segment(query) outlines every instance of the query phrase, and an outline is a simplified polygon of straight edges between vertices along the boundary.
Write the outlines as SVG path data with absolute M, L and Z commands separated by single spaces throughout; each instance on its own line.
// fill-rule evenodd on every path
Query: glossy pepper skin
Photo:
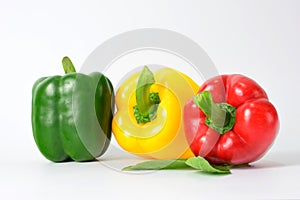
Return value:
M 48 159 L 55 162 L 65 161 L 71 159 L 77 161 L 86 161 L 93 160 L 103 154 L 106 150 L 110 142 L 111 134 L 111 122 L 114 110 L 114 95 L 113 88 L 109 80 L 103 74 L 96 72 L 87 75 L 79 73 L 74 73 L 75 69 L 72 65 L 72 70 L 65 70 L 67 74 L 64 76 L 54 76 L 41 78 L 35 82 L 32 91 L 32 128 L 35 141 L 41 153 Z M 63 61 L 65 69 L 73 64 L 65 57 Z
M 279 121 L 277 112 L 275 108 L 269 101 L 266 92 L 253 80 L 245 76 L 237 74 L 225 75 L 213 77 L 205 82 L 200 89 L 198 94 L 187 102 L 184 111 L 184 120 L 186 135 L 194 154 L 204 157 L 211 163 L 216 164 L 231 164 L 235 165 L 249 163 L 255 161 L 263 156 L 270 147 L 274 140 L 279 130 Z M 230 107 L 231 113 L 226 112 L 219 109 L 221 104 Z M 222 123 L 215 128 L 208 123 L 218 124 L 218 120 Z M 209 107 L 218 107 L 214 109 L 206 109 Z M 220 118 L 221 113 L 227 113 Z M 230 118 L 233 123 L 230 126 Z M 227 126 L 228 130 L 223 128 Z
M 135 113 L 133 108 L 137 103 L 137 95 L 136 91 L 139 80 L 141 76 L 141 72 L 136 73 L 127 78 L 120 86 L 117 91 L 116 96 L 117 113 L 114 116 L 112 124 L 112 129 L 115 137 L 120 146 L 125 150 L 133 154 L 147 158 L 158 159 L 188 158 L 194 156 L 190 149 L 185 137 L 183 125 L 183 109 L 185 102 L 195 94 L 199 87 L 195 82 L 185 75 L 171 68 L 161 68 L 152 73 L 155 80 L 151 85 L 149 89 L 151 93 L 158 93 L 160 101 L 158 105 L 155 118 L 146 123 L 138 123 L 135 117 Z

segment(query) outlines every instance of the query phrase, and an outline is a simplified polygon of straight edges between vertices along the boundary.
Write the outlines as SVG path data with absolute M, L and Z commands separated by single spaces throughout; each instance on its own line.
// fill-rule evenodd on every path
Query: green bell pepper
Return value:
M 76 73 L 73 65 L 68 57 L 64 57 L 62 61 L 66 76 L 54 76 L 41 78 L 34 83 L 32 93 L 32 128 L 35 141 L 41 153 L 48 159 L 55 162 L 66 161 L 70 159 L 77 161 L 86 161 L 93 160 L 101 155 L 107 150 L 111 137 L 111 123 L 114 111 L 114 94 L 113 87 L 109 79 L 99 72 L 94 72 L 88 75 L 80 73 Z

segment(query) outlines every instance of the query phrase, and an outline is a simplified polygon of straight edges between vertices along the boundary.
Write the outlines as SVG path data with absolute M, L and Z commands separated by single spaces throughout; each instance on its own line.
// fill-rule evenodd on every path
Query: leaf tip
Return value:
M 122 171 L 131 171 L 132 170 L 132 166 L 129 166 L 122 168 Z

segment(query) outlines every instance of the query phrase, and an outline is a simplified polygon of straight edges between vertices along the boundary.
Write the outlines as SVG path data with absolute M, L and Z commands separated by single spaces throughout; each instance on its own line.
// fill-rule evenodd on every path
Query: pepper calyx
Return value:
M 134 115 L 138 124 L 142 123 L 146 123 L 152 121 L 156 116 L 157 111 L 160 100 L 159 95 L 156 91 L 156 93 L 150 92 L 150 88 L 155 82 L 154 76 L 153 74 L 147 66 L 144 66 L 144 67 L 139 78 L 136 89 L 136 99 L 137 105 L 133 106 L 134 111 Z
M 231 130 L 235 124 L 236 114 L 236 108 L 229 104 L 225 103 L 218 103 L 218 104 L 213 101 L 211 93 L 208 91 L 204 91 L 199 93 L 193 98 L 194 102 L 201 110 L 206 116 L 205 124 L 216 131 L 222 135 L 223 134 Z

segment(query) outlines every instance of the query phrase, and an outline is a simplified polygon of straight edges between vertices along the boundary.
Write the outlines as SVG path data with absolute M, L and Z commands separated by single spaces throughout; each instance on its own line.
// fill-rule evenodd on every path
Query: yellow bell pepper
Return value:
M 189 77 L 171 68 L 161 68 L 152 73 L 146 65 L 142 72 L 137 72 L 126 79 L 118 89 L 116 93 L 116 98 L 117 112 L 113 118 L 112 129 L 115 137 L 119 145 L 125 150 L 136 155 L 148 158 L 163 159 L 188 158 L 194 156 L 186 140 L 183 125 L 183 109 L 186 102 L 198 92 L 199 86 Z

